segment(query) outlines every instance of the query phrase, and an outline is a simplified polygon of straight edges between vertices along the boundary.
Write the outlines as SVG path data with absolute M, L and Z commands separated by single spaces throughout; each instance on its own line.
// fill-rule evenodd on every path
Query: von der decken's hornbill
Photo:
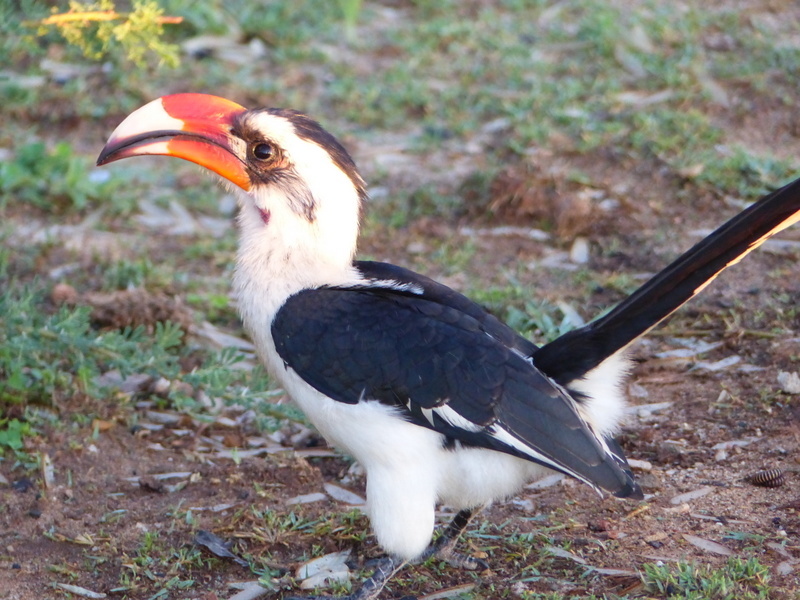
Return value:
M 378 540 L 388 555 L 351 599 L 375 599 L 389 577 L 406 562 L 435 554 L 455 564 L 475 568 L 482 562 L 453 553 L 454 542 L 476 508 L 517 492 L 525 484 L 555 470 L 621 497 L 642 497 L 619 446 L 611 439 L 626 407 L 619 385 L 626 375 L 625 348 L 700 291 L 721 272 L 772 236 L 800 219 L 800 179 L 752 205 L 684 254 L 605 316 L 542 347 L 535 346 L 462 295 L 423 276 L 391 264 L 354 261 L 361 205 L 367 198 L 366 187 L 351 157 L 336 139 L 308 116 L 286 109 L 248 109 L 222 98 L 197 93 L 161 97 L 134 112 L 114 131 L 98 160 L 99 165 L 135 155 L 170 155 L 192 161 L 221 175 L 238 193 L 240 238 L 234 281 L 241 316 L 263 362 L 327 440 L 354 456 L 367 471 L 368 514 Z M 437 501 L 461 511 L 434 545 L 430 545 Z

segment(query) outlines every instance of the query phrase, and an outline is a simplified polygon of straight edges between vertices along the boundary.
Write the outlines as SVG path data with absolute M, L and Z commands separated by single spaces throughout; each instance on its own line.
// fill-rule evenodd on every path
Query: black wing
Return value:
M 428 280 L 417 280 L 417 288 L 393 278 L 394 287 L 380 287 L 374 279 L 369 287 L 323 288 L 303 291 L 289 298 L 273 320 L 272 329 L 277 351 L 286 364 L 317 390 L 339 402 L 356 403 L 362 400 L 376 400 L 403 410 L 409 422 L 441 432 L 449 441 L 496 450 L 528 459 L 563 472 L 623 497 L 641 494 L 623 460 L 598 438 L 578 415 L 574 401 L 533 367 L 517 348 L 502 343 L 490 333 L 508 334 L 497 329 L 497 322 L 485 319 L 486 312 L 456 293 L 436 302 L 431 288 L 423 289 Z
M 532 356 L 539 348 L 472 300 L 450 288 L 434 280 L 404 268 L 387 263 L 366 261 L 360 261 L 355 264 L 367 281 L 386 287 L 387 282 L 396 290 L 406 285 L 408 293 L 454 309 L 475 319 L 479 324 L 481 329 L 507 347 L 515 350 L 527 357 Z

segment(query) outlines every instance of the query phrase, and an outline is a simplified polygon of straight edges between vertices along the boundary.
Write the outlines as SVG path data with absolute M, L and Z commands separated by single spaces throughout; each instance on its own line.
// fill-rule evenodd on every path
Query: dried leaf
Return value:
M 349 580 L 350 576 L 350 570 L 346 563 L 350 555 L 350 549 L 342 552 L 331 553 L 307 562 L 299 566 L 296 571 L 296 578 L 302 580 L 301 589 L 312 589 L 318 587 L 327 587 L 330 583 Z
M 636 571 L 632 570 L 622 569 L 606 568 L 602 568 L 592 567 L 591 572 L 609 576 L 632 577 L 639 577 L 639 575 Z
M 715 554 L 726 556 L 730 556 L 734 554 L 730 549 L 723 545 L 713 541 L 689 534 L 682 534 L 684 539 L 691 544 L 704 551 Z
M 248 458 L 279 452 L 284 452 L 291 449 L 281 446 L 271 446 L 271 447 L 248 449 L 242 449 L 238 448 L 226 449 L 216 452 L 214 456 L 220 458 L 225 458 L 239 460 L 244 458 Z
M 155 480 L 160 480 L 180 478 L 187 478 L 192 476 L 193 472 L 171 472 L 167 473 L 155 474 L 150 474 L 147 476 Z M 140 479 L 140 477 L 129 477 L 124 479 L 125 481 L 134 482 L 138 482 Z
M 190 510 L 200 512 L 200 511 L 219 512 L 223 512 L 238 505 L 235 503 L 222 503 L 207 507 L 190 507 Z
M 515 236 L 528 238 L 537 241 L 545 241 L 549 240 L 551 235 L 541 230 L 527 227 L 511 226 L 500 226 L 491 228 L 481 228 L 463 227 L 459 229 L 459 235 L 471 237 L 478 236 L 505 237 Z
M 242 592 L 237 592 L 227 600 L 254 600 L 269 593 L 273 590 L 263 587 L 258 581 L 248 581 L 244 586 L 235 586 L 241 588 Z
M 334 499 L 340 502 L 352 505 L 361 505 L 365 504 L 365 499 L 358 495 L 340 486 L 330 483 L 326 483 L 324 486 L 325 491 Z
M 214 348 L 221 349 L 229 347 L 233 347 L 244 352 L 251 354 L 255 352 L 255 348 L 252 343 L 243 338 L 224 331 L 207 321 L 204 321 L 201 325 L 192 331 L 192 334 L 206 341 Z M 235 363 L 231 368 L 239 368 L 239 363 Z
M 685 347 L 658 353 L 654 356 L 657 358 L 691 358 L 717 348 L 721 346 L 724 342 L 708 342 L 691 338 L 682 338 L 673 340 Z
M 558 473 L 554 473 L 556 474 L 549 475 L 530 484 L 525 486 L 525 489 L 531 490 L 538 489 L 543 489 L 551 487 L 557 484 L 565 479 L 565 475 Z
M 752 443 L 761 439 L 760 437 L 753 437 L 748 439 L 736 440 L 729 440 L 715 444 L 711 449 L 714 450 L 728 450 L 734 447 L 744 447 Z
M 221 538 L 205 530 L 199 530 L 194 539 L 195 543 L 206 548 L 213 554 L 222 558 L 229 558 L 241 566 L 248 567 L 248 562 L 229 551 L 230 542 L 226 542 Z
M 45 452 L 40 452 L 39 456 L 41 468 L 41 472 L 44 486 L 47 490 L 53 487 L 55 474 L 55 470 L 49 455 Z
M 777 574 L 783 576 L 791 574 L 794 570 L 795 566 L 797 562 L 796 560 L 787 561 L 783 561 L 774 567 Z
M 679 505 L 684 503 L 707 495 L 715 489 L 713 486 L 705 486 L 705 487 L 680 494 L 670 499 L 670 503 L 674 505 Z
M 95 592 L 82 587 L 69 584 L 60 583 L 56 583 L 55 586 L 69 593 L 86 598 L 97 599 L 106 598 L 107 596 L 105 593 Z
M 82 545 L 91 546 L 95 545 L 96 542 L 91 534 L 83 533 L 78 535 L 71 540 L 74 543 Z
M 554 546 L 545 546 L 543 549 L 557 557 L 568 559 L 583 565 L 588 565 L 586 560 L 568 551 L 558 547 Z
M 669 409 L 674 404 L 671 402 L 660 402 L 658 403 L 652 403 L 640 405 L 634 407 L 636 414 L 639 418 L 650 418 L 654 413 Z
M 765 542 L 764 546 L 774 551 L 786 559 L 795 560 L 791 553 L 781 544 L 774 542 Z
M 647 106 L 667 101 L 673 98 L 676 93 L 672 90 L 666 89 L 655 93 L 649 93 L 642 91 L 635 90 L 618 93 L 616 96 L 616 100 L 624 104 L 628 104 L 640 107 Z
M 296 449 L 294 452 L 295 456 L 305 458 L 333 458 L 341 456 L 335 449 L 322 447 L 316 448 L 312 448 Z
M 166 425 L 177 425 L 181 419 L 181 415 L 177 413 L 169 412 L 148 410 L 144 413 L 146 418 L 155 423 Z
M 303 504 L 316 502 L 328 499 L 326 495 L 322 493 L 311 493 L 293 497 L 286 500 L 285 502 L 287 505 L 298 504 Z
M 93 419 L 92 424 L 92 429 L 102 433 L 109 430 L 115 426 L 115 422 L 111 421 L 104 420 L 98 419 Z
M 227 600 L 254 600 L 273 591 L 260 585 L 258 581 L 251 581 L 242 586 L 241 587 L 241 591 L 228 598 Z
M 702 370 L 713 372 L 721 371 L 733 366 L 741 361 L 741 356 L 733 355 L 722 360 L 711 362 L 701 361 L 697 363 L 692 367 L 691 371 Z
M 465 584 L 456 586 L 431 594 L 420 597 L 418 600 L 444 600 L 466 594 L 472 591 L 477 586 L 474 584 Z

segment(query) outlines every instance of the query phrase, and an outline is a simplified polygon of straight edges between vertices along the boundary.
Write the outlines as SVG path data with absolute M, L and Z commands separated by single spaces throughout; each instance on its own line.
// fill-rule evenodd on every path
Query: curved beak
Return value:
M 158 155 L 173 156 L 193 162 L 215 172 L 246 191 L 250 189 L 251 183 L 245 164 L 237 153 L 230 132 L 236 118 L 247 110 L 237 103 L 212 95 L 188 93 L 164 96 L 143 106 L 132 113 L 117 127 L 102 150 L 97 160 L 99 166 L 127 157 L 143 155 Z

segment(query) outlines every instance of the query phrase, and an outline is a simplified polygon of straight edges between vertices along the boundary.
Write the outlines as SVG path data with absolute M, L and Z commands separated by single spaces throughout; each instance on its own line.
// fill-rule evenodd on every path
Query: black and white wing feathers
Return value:
M 317 390 L 336 401 L 350 404 L 372 400 L 397 408 L 409 421 L 444 434 L 446 443 L 486 448 L 522 457 L 562 472 L 620 496 L 640 495 L 623 458 L 582 419 L 572 397 L 533 367 L 528 357 L 536 347 L 460 294 L 403 269 L 378 263 L 357 263 L 365 278 L 364 284 L 346 288 L 326 287 L 301 291 L 288 299 L 271 324 L 276 348 L 284 363 Z

